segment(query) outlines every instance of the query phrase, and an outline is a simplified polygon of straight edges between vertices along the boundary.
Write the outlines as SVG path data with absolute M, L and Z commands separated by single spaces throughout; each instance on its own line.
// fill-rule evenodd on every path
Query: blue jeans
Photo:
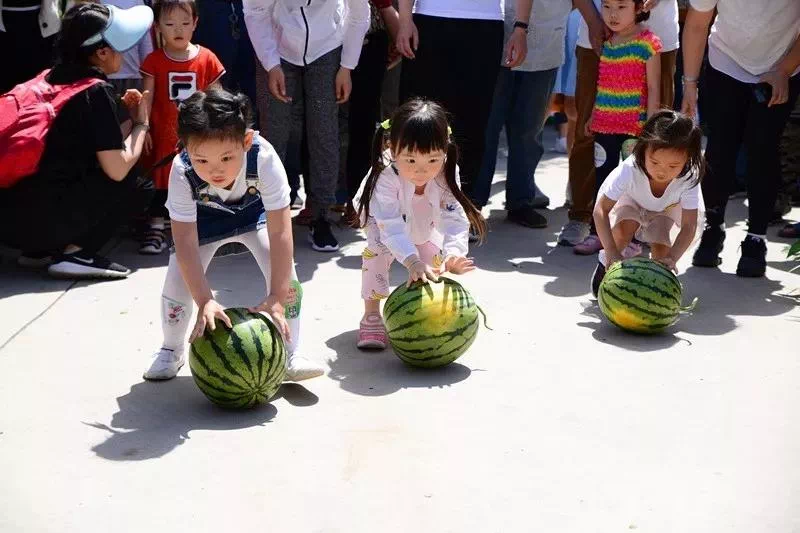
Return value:
M 493 176 L 495 171 L 500 131 L 505 125 L 508 142 L 509 153 L 506 184 L 506 210 L 513 210 L 531 205 L 535 195 L 534 173 L 544 152 L 542 144 L 542 131 L 558 69 L 532 72 L 513 71 L 503 67 L 497 79 L 491 113 L 486 133 L 484 158 L 473 191 L 476 206 L 482 207 L 488 203 Z

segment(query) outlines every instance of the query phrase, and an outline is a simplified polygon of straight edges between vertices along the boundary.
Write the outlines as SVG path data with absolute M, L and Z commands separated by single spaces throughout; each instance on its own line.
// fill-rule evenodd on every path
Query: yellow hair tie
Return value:
M 384 130 L 388 130 L 387 131 L 391 129 L 391 119 L 387 119 L 380 123 L 380 127 Z M 448 136 L 451 136 L 453 132 L 452 133 L 452 129 L 448 124 L 447 130 Z

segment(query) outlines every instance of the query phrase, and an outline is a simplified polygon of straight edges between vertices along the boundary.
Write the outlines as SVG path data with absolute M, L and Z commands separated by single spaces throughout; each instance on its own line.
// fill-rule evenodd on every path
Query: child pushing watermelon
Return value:
M 161 310 L 164 341 L 144 375 L 144 379 L 161 380 L 173 378 L 185 362 L 185 338 L 192 312 L 193 302 L 198 304 L 198 314 L 190 339 L 201 336 L 206 328 L 213 331 L 217 326 L 216 319 L 229 328 L 231 323 L 222 306 L 214 299 L 205 272 L 217 249 L 230 242 L 243 243 L 253 254 L 266 280 L 266 295 L 262 303 L 249 310 L 268 314 L 284 338 L 288 354 L 286 378 L 295 381 L 322 375 L 323 368 L 297 354 L 300 331 L 299 317 L 302 291 L 294 270 L 292 233 L 289 206 L 289 187 L 285 171 L 276 152 L 268 142 L 250 128 L 252 113 L 247 97 L 215 88 L 203 92 L 199 90 L 181 104 L 178 116 L 178 137 L 184 149 L 172 161 L 166 205 L 172 224 L 175 251 L 171 254 L 161 300 Z
M 473 261 L 467 257 L 470 225 L 483 237 L 487 226 L 480 212 L 461 191 L 457 167 L 458 151 L 443 108 L 430 100 L 412 99 L 397 109 L 392 118 L 381 124 L 374 137 L 372 169 L 360 196 L 359 213 L 361 225 L 367 229 L 367 245 L 362 254 L 362 297 L 365 307 L 359 330 L 358 347 L 362 349 L 385 349 L 387 342 L 387 334 L 380 312 L 380 301 L 390 293 L 389 271 L 394 259 L 408 268 L 408 284 L 417 281 L 437 281 L 440 274 L 446 272 L 461 274 L 474 270 Z
M 602 184 L 594 210 L 594 219 L 598 235 L 603 245 L 591 283 L 592 293 L 597 296 L 599 288 L 608 267 L 622 259 L 634 237 L 643 242 L 649 243 L 653 259 L 676 271 L 676 264 L 695 239 L 703 207 L 699 184 L 704 171 L 704 160 L 701 147 L 701 131 L 691 118 L 670 110 L 656 112 L 645 124 L 631 155 L 616 167 Z M 670 233 L 675 225 L 679 230 L 673 241 Z

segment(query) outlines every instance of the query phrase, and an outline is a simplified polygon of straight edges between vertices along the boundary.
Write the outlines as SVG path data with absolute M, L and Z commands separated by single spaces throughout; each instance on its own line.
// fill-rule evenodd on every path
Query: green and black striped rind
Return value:
M 402 284 L 388 298 L 384 307 L 384 318 L 390 343 L 400 359 L 411 366 L 429 368 L 444 366 L 456 360 L 470 347 L 476 338 L 479 327 L 479 310 L 470 294 L 458 283 L 448 278 L 441 278 L 444 304 L 452 309 L 453 315 L 449 323 L 442 327 L 433 324 L 431 319 L 425 319 L 420 311 L 423 305 L 430 304 L 434 294 L 434 288 L 431 284 L 415 283 L 409 288 Z M 432 326 L 440 330 L 433 331 Z
M 265 316 L 243 309 L 232 308 L 224 310 L 234 327 L 230 330 L 218 321 L 215 332 L 207 331 L 192 343 L 189 361 L 192 375 L 200 390 L 213 402 L 223 407 L 235 409 L 249 408 L 269 401 L 281 385 L 286 371 L 286 352 L 282 338 L 276 327 Z
M 602 282 L 598 294 L 598 301 L 602 312 L 610 322 L 627 331 L 646 334 L 657 333 L 675 323 L 678 319 L 681 308 L 682 294 L 682 285 L 673 272 L 658 262 L 649 259 L 637 257 L 618 262 L 609 269 Z

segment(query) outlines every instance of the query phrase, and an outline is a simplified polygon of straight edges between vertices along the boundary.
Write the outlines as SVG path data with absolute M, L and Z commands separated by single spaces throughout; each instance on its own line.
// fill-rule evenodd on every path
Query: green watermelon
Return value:
M 627 331 L 646 334 L 658 333 L 676 322 L 681 311 L 693 309 L 695 302 L 689 307 L 682 307 L 682 285 L 675 274 L 659 262 L 640 257 L 635 257 L 615 263 L 606 273 L 599 289 L 598 298 L 601 311 L 610 322 Z
M 451 363 L 464 353 L 475 340 L 479 326 L 479 316 L 482 312 L 466 289 L 456 282 L 448 278 L 441 277 L 438 283 L 415 282 L 409 289 L 404 283 L 393 291 L 388 298 L 384 307 L 384 318 L 390 343 L 398 357 L 406 363 L 415 367 L 435 368 Z
M 230 308 L 225 310 L 233 326 L 230 330 L 217 320 L 215 332 L 207 331 L 192 342 L 189 362 L 192 375 L 199 388 L 212 402 L 227 408 L 248 408 L 269 401 L 281 385 L 286 371 L 286 352 L 281 335 L 271 321 L 261 314 L 251 312 L 245 309 Z

